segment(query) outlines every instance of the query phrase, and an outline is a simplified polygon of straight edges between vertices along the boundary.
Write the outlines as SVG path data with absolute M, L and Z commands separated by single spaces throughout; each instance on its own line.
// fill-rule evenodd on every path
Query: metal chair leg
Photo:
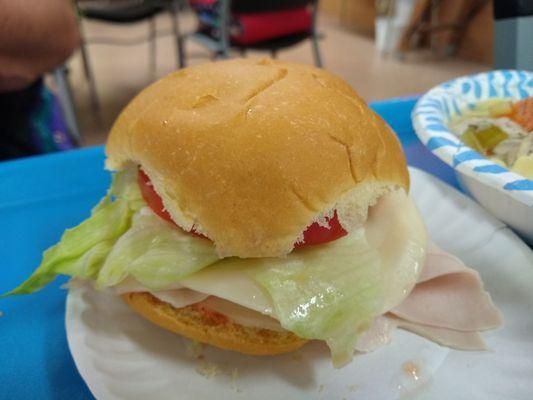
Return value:
M 57 86 L 61 109 L 68 128 L 68 132 L 73 140 L 77 145 L 81 144 L 82 140 L 76 116 L 72 93 L 67 74 L 67 69 L 64 65 L 57 68 L 52 72 Z
M 156 29 L 156 21 L 154 17 L 151 17 L 149 21 L 149 72 L 151 80 L 155 79 L 156 74 L 157 62 L 156 58 L 157 56 Z
M 82 37 L 82 42 L 80 48 L 81 55 L 83 68 L 85 77 L 89 87 L 89 93 L 91 104 L 93 111 L 98 118 L 100 118 L 100 106 L 99 101 L 94 75 L 91 66 L 85 40 Z
M 322 68 L 323 66 L 322 60 L 318 43 L 318 38 L 314 34 L 311 39 L 311 43 L 313 55 L 315 66 Z
M 85 39 L 85 34 L 81 18 L 81 13 L 79 9 L 77 0 L 74 0 L 73 3 L 76 12 L 78 29 L 80 33 L 81 41 L 80 49 L 84 74 L 89 87 L 89 91 L 91 107 L 93 111 L 98 122 L 102 121 L 99 102 L 94 75 L 92 70 L 88 52 L 86 47 L 87 43 Z
M 312 14 L 312 29 L 311 42 L 314 61 L 315 65 L 320 68 L 323 66 L 322 59 L 320 52 L 318 41 L 318 36 L 316 26 L 317 22 L 318 6 L 318 0 L 313 1 Z
M 222 0 L 220 3 L 220 39 L 220 50 L 222 58 L 229 58 L 230 38 L 229 30 L 230 26 L 230 18 L 231 0 Z
M 171 6 L 171 10 L 172 28 L 176 47 L 177 67 L 180 68 L 184 68 L 186 65 L 185 53 L 183 36 L 181 34 L 179 26 L 179 5 L 177 0 L 173 0 Z

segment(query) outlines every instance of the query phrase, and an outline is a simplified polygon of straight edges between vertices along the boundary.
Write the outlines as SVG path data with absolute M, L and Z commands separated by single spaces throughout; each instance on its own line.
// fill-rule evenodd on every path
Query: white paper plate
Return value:
M 200 353 L 185 339 L 161 330 L 134 314 L 119 298 L 85 289 L 71 289 L 67 298 L 66 325 L 68 342 L 78 370 L 97 399 L 269 399 L 392 399 L 399 398 L 484 400 L 489 399 L 531 399 L 533 395 L 533 253 L 513 233 L 474 202 L 422 171 L 411 169 L 412 194 L 424 217 L 433 240 L 441 247 L 461 257 L 466 263 L 480 272 L 486 287 L 503 314 L 505 322 L 504 328 L 484 334 L 490 352 L 461 352 L 447 349 L 410 333 L 398 330 L 391 344 L 373 353 L 356 356 L 351 364 L 337 371 L 331 365 L 326 347 L 320 343 L 311 343 L 293 354 L 263 358 L 240 355 L 205 346 Z M 409 373 L 406 363 L 414 363 L 419 371 L 416 377 Z

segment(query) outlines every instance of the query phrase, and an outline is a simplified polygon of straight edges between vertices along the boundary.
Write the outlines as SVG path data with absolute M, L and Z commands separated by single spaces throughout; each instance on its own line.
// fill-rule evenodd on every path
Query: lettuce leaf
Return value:
M 52 281 L 57 275 L 61 274 L 88 279 L 95 279 L 108 254 L 116 241 L 130 226 L 132 214 L 145 204 L 135 179 L 136 173 L 135 169 L 120 172 L 114 175 L 111 187 L 106 195 L 93 209 L 90 217 L 74 228 L 65 231 L 59 243 L 45 251 L 41 264 L 25 282 L 5 295 L 28 294 L 40 289 Z
M 363 232 L 352 232 L 351 234 L 328 244 L 297 250 L 282 258 L 244 259 L 228 258 L 194 275 L 188 280 L 184 280 L 183 284 L 187 287 L 193 278 L 197 290 L 210 287 L 213 276 L 218 278 L 216 287 L 230 287 L 231 282 L 225 282 L 238 274 L 245 274 L 265 291 L 267 297 L 271 299 L 274 316 L 278 319 L 283 327 L 303 338 L 325 340 L 330 348 L 334 365 L 341 366 L 351 360 L 359 332 L 365 329 L 376 315 L 380 314 L 384 299 L 383 286 L 384 281 L 379 251 L 369 245 Z M 248 299 L 249 290 L 243 290 L 248 286 L 243 280 L 240 287 L 233 287 L 232 300 L 244 304 L 257 299 Z
M 31 293 L 42 288 L 60 274 L 96 281 L 97 288 L 109 287 L 117 284 L 130 275 L 149 289 L 159 290 L 168 287 L 185 277 L 219 260 L 214 247 L 210 241 L 192 236 L 156 216 L 146 205 L 138 188 L 135 168 L 117 173 L 107 194 L 93 210 L 89 218 L 76 227 L 65 231 L 59 243 L 47 250 L 39 267 L 25 282 L 5 295 Z
M 132 226 L 114 245 L 97 277 L 97 287 L 115 286 L 128 276 L 132 276 L 139 282 L 148 288 L 154 290 L 159 290 L 167 288 L 181 279 L 219 260 L 211 241 L 194 237 L 173 226 L 156 215 L 149 208 L 144 208 L 134 216 Z
M 329 249 L 311 249 L 298 252 L 284 260 L 279 259 L 272 263 L 263 265 L 255 274 L 255 280 L 265 288 L 272 298 L 275 312 L 282 326 L 303 338 L 325 340 L 330 349 L 334 366 L 342 366 L 351 360 L 359 332 L 367 327 L 380 310 L 383 297 L 379 254 L 367 244 L 363 235 L 352 234 L 331 244 Z

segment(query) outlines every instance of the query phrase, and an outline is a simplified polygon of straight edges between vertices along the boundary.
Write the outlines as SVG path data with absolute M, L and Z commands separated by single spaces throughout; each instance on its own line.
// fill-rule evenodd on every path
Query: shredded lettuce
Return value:
M 135 170 L 127 170 L 114 176 L 111 187 L 106 195 L 93 209 L 90 217 L 74 228 L 65 231 L 59 243 L 45 251 L 41 264 L 28 279 L 19 286 L 5 295 L 24 294 L 31 293 L 42 288 L 61 274 L 88 279 L 94 279 L 116 240 L 129 228 L 132 214 L 144 203 L 139 189 L 135 182 Z
M 334 365 L 341 366 L 351 360 L 359 332 L 368 326 L 373 318 L 378 314 L 382 303 L 382 292 L 379 262 L 379 254 L 368 246 L 362 236 L 356 241 L 353 236 L 338 240 L 331 245 L 333 252 L 311 250 L 295 253 L 295 257 L 278 260 L 272 265 L 265 264 L 256 275 L 256 279 L 268 292 L 272 298 L 275 312 L 282 326 L 303 338 L 325 340 L 330 348 Z
M 383 289 L 383 280 L 379 253 L 367 243 L 366 238 L 362 232 L 354 232 L 349 235 L 328 244 L 306 248 L 291 253 L 284 258 L 240 259 L 234 258 L 226 259 L 204 270 L 200 273 L 211 275 L 216 269 L 238 271 L 249 276 L 266 291 L 272 301 L 274 315 L 284 328 L 303 338 L 325 340 L 330 348 L 334 365 L 341 366 L 351 360 L 359 332 L 367 327 L 375 316 L 380 313 L 384 298 Z
M 112 250 L 107 257 L 103 266 L 99 273 L 96 281 L 98 287 L 113 286 L 119 283 L 128 276 L 132 276 L 139 282 L 148 288 L 154 290 L 159 290 L 167 288 L 181 279 L 219 260 L 213 244 L 208 240 L 194 237 L 188 234 L 164 221 L 147 208 L 144 208 L 134 216 L 132 226 L 115 244 Z
M 185 276 L 214 262 L 218 259 L 212 244 L 206 240 L 190 236 L 160 219 L 147 209 L 140 211 L 146 205 L 138 188 L 135 169 L 129 169 L 115 174 L 112 184 L 107 194 L 92 211 L 90 217 L 74 228 L 66 230 L 59 242 L 44 253 L 41 264 L 25 282 L 5 295 L 26 294 L 39 290 L 61 274 L 96 281 L 98 287 L 113 286 L 129 275 L 134 276 L 140 282 L 150 288 L 159 289 L 170 285 Z

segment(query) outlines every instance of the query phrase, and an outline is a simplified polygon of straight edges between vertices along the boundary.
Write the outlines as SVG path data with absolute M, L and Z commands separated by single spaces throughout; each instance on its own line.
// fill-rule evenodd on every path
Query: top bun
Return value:
M 308 225 L 316 221 L 320 223 L 336 209 L 342 227 L 350 231 L 365 221 L 368 208 L 385 192 L 399 188 L 408 189 L 409 182 L 405 159 L 398 140 L 390 129 L 343 80 L 323 70 L 308 66 L 271 60 L 236 59 L 191 67 L 172 73 L 144 89 L 123 111 L 112 128 L 106 149 L 106 167 L 112 170 L 120 170 L 132 163 L 140 165 L 149 177 L 174 221 L 185 230 L 195 229 L 210 238 L 221 256 L 255 257 L 282 256 L 290 252 Z

